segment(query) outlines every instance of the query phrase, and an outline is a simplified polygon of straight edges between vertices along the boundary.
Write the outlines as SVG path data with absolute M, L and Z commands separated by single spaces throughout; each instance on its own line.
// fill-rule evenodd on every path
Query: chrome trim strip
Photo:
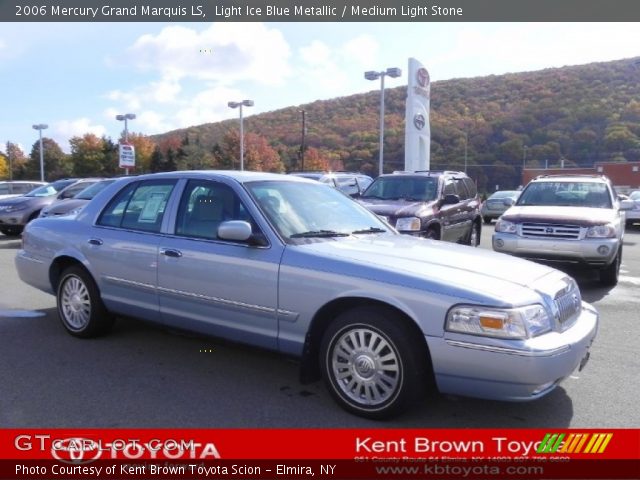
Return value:
M 209 302 L 226 306 L 237 307 L 267 313 L 276 313 L 276 309 L 274 308 L 257 305 L 231 300 L 199 294 L 161 287 L 157 287 L 157 291 L 183 297 L 206 301 Z
M 540 351 L 532 351 L 501 347 L 476 344 L 465 342 L 450 340 L 445 340 L 448 345 L 456 347 L 466 348 L 495 353 L 515 355 L 529 357 L 546 357 L 560 354 L 570 350 L 570 347 L 567 345 L 550 350 Z
M 126 286 L 130 286 L 155 291 L 156 289 L 155 285 L 148 284 L 134 281 L 117 277 L 109 276 L 102 276 L 103 279 L 108 282 Z
M 280 320 L 293 323 L 296 322 L 300 314 L 298 313 L 280 309 L 276 309 Z
M 25 253 L 21 255 L 19 253 L 20 258 L 31 262 L 39 264 L 43 264 L 45 263 L 44 261 L 34 257 L 30 255 L 25 252 Z

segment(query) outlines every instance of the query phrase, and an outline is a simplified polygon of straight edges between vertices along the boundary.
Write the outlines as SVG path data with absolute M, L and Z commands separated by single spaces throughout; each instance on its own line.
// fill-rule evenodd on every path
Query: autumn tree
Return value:
M 74 137 L 69 140 L 71 148 L 71 161 L 73 165 L 73 171 L 74 175 L 83 177 L 94 176 L 103 176 L 105 163 L 105 149 L 104 140 L 91 133 L 87 133 L 81 137 Z
M 8 159 L 4 154 L 0 152 L 0 179 L 4 180 L 9 178 L 9 172 Z
M 27 157 L 19 146 L 11 142 L 7 142 L 4 154 L 7 159 L 9 169 L 8 176 L 9 179 L 25 179 L 25 166 L 27 162 Z
M 276 172 L 284 172 L 284 166 L 281 159 L 276 150 L 271 147 L 265 138 L 257 134 L 251 132 L 244 135 L 244 170 Z M 239 133 L 236 131 L 230 131 L 224 136 L 222 148 L 226 155 L 238 160 L 234 163 L 234 168 L 239 168 L 240 146 Z

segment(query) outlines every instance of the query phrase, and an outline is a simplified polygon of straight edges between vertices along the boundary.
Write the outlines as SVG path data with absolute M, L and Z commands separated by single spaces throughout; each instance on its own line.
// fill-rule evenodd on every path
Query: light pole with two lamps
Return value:
M 241 102 L 228 102 L 228 106 L 231 108 L 239 108 L 240 135 L 240 170 L 244 170 L 244 142 L 243 119 L 243 106 L 249 107 L 254 106 L 254 100 L 244 100 Z
M 32 126 L 32 128 L 39 131 L 39 135 L 40 165 L 40 181 L 44 182 L 44 164 L 43 147 L 42 130 L 47 129 L 49 125 L 45 124 L 37 124 Z
M 120 115 L 116 115 L 116 120 L 120 121 L 124 121 L 124 137 L 125 143 L 128 143 L 128 120 L 131 120 L 136 119 L 136 115 L 132 113 L 126 113 L 128 114 Z M 129 176 L 129 169 L 125 167 L 125 174 Z
M 384 130 L 384 79 L 386 75 L 395 78 L 400 77 L 402 72 L 400 68 L 387 68 L 386 71 L 382 71 L 378 72 L 374 71 L 368 71 L 363 74 L 367 80 L 375 80 L 381 78 L 380 112 L 380 121 L 379 144 L 379 175 L 383 175 L 383 152 Z

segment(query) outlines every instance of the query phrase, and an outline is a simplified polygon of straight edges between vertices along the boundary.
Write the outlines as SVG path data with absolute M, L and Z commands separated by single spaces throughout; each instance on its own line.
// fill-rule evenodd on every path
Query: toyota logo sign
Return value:
M 424 127 L 426 123 L 425 116 L 420 113 L 416 113 L 413 120 L 414 125 L 418 130 L 422 130 Z
M 428 71 L 423 67 L 422 67 L 417 70 L 416 74 L 416 78 L 417 82 L 420 87 L 425 88 L 429 85 L 430 79 Z

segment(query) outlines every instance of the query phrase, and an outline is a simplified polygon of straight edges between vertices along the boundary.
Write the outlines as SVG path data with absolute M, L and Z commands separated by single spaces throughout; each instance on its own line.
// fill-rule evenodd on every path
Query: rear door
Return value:
M 101 214 L 85 240 L 82 250 L 93 270 L 94 276 L 99 284 L 103 299 L 107 307 L 114 312 L 158 321 L 157 273 L 158 251 L 166 208 L 176 184 L 176 179 L 163 179 L 130 183 L 114 197 Z

